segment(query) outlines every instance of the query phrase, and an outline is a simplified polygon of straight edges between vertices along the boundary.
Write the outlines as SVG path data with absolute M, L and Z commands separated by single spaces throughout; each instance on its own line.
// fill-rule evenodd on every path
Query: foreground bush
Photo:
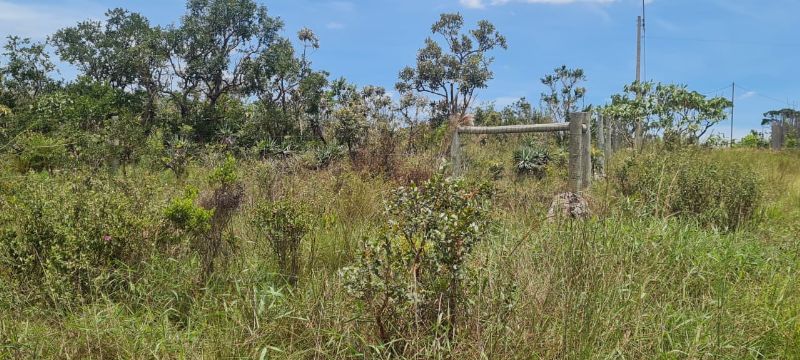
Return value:
M 229 154 L 221 165 L 215 168 L 209 178 L 209 184 L 213 189 L 200 198 L 200 205 L 206 209 L 213 210 L 213 214 L 210 219 L 210 229 L 207 235 L 194 243 L 194 247 L 201 256 L 203 267 L 203 279 L 207 278 L 215 270 L 215 266 L 220 262 L 218 258 L 230 253 L 232 248 L 232 238 L 223 236 L 229 224 L 241 205 L 244 194 L 244 186 L 239 176 L 235 159 Z
M 277 259 L 279 267 L 283 275 L 287 277 L 289 284 L 296 285 L 298 278 L 300 266 L 300 245 L 310 228 L 309 215 L 305 209 L 286 200 L 261 203 L 256 207 L 251 223 L 257 230 L 260 236 L 265 237 Z
M 0 267 L 8 270 L 8 280 L 19 293 L 55 304 L 69 303 L 103 291 L 109 291 L 116 269 L 135 263 L 152 243 L 145 239 L 149 223 L 147 211 L 139 208 L 147 204 L 138 201 L 111 182 L 88 177 L 80 181 L 66 181 L 43 174 L 29 176 L 14 187 L 13 194 L 0 201 Z
M 692 151 L 684 151 L 675 153 L 649 153 L 637 155 L 624 160 L 622 164 L 615 169 L 614 178 L 616 186 L 623 195 L 635 197 L 640 200 L 647 210 L 657 215 L 666 216 L 676 215 L 697 219 L 700 223 L 725 229 L 734 230 L 751 218 L 759 204 L 762 192 L 757 174 L 752 170 L 738 164 L 729 162 L 722 163 L 705 158 Z
M 461 181 L 448 179 L 439 174 L 421 186 L 403 187 L 396 190 L 386 209 L 390 220 L 380 235 L 366 243 L 357 265 L 344 270 L 349 291 L 365 304 L 376 325 L 378 338 L 385 344 L 392 343 L 391 347 L 397 352 L 402 352 L 402 345 L 396 341 L 419 331 L 437 336 L 454 334 L 467 299 L 466 294 L 474 275 L 467 266 L 467 260 L 476 244 L 483 240 L 488 226 L 489 192 L 485 189 L 469 189 Z

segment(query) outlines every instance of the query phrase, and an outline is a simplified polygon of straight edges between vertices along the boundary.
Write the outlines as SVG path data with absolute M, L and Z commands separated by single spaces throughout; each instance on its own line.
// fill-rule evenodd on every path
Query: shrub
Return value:
M 190 139 L 190 135 L 194 130 L 189 126 L 182 126 L 179 134 L 169 141 L 162 157 L 161 161 L 165 168 L 172 170 L 179 179 L 183 179 L 189 164 L 192 160 L 192 154 L 195 149 L 195 146 Z
M 551 159 L 549 152 L 544 148 L 528 146 L 523 146 L 515 151 L 513 157 L 517 174 L 522 175 L 532 175 L 538 178 L 544 177 L 546 168 Z
M 173 199 L 164 211 L 164 216 L 176 229 L 189 234 L 194 237 L 200 237 L 208 233 L 211 229 L 211 225 L 210 220 L 213 215 L 214 211 L 204 209 L 195 203 L 198 196 L 198 189 L 191 187 L 187 187 L 183 197 Z
M 239 208 L 244 197 L 244 187 L 239 178 L 236 161 L 233 156 L 228 155 L 223 163 L 215 169 L 209 177 L 209 183 L 214 189 L 202 197 L 200 203 L 205 209 L 214 210 L 211 219 L 211 227 L 206 237 L 195 243 L 195 247 L 201 256 L 204 269 L 202 277 L 206 278 L 214 271 L 216 259 L 227 252 L 230 247 L 223 237 L 223 233 L 227 228 L 233 216 Z
M 147 138 L 139 118 L 129 115 L 115 115 L 98 123 L 99 128 L 91 131 L 72 133 L 76 156 L 78 161 L 83 164 L 87 164 L 95 168 L 105 167 L 111 169 L 121 168 L 124 173 L 127 165 L 138 162 L 147 144 Z
M 398 167 L 397 150 L 400 146 L 399 132 L 387 124 L 380 123 L 377 127 L 374 132 L 370 132 L 368 140 L 353 159 L 353 163 L 356 169 L 364 170 L 371 174 L 380 174 L 389 177 L 393 176 Z
M 460 311 L 466 300 L 465 284 L 469 285 L 474 275 L 468 267 L 467 260 L 476 244 L 482 240 L 488 227 L 489 193 L 486 188 L 468 189 L 461 180 L 447 179 L 440 172 L 421 186 L 403 187 L 396 190 L 385 209 L 389 220 L 380 235 L 366 242 L 357 264 L 343 271 L 349 291 L 365 305 L 374 319 L 379 339 L 385 343 L 409 334 L 416 327 L 436 333 L 436 329 L 449 329 L 448 336 L 454 333 Z
M 637 155 L 627 159 L 614 172 L 615 184 L 622 194 L 638 198 L 652 212 L 657 215 L 678 215 L 695 219 L 704 224 L 731 230 L 736 229 L 752 216 L 759 203 L 762 193 L 757 175 L 751 170 L 738 164 L 717 162 L 703 157 L 693 151 L 686 151 L 675 153 L 650 153 Z
M 14 159 L 15 166 L 19 172 L 24 173 L 31 171 L 37 171 L 52 170 L 61 166 L 65 163 L 68 157 L 65 145 L 57 139 L 35 132 L 23 135 L 18 139 L 17 143 L 13 146 L 15 154 Z
M 141 151 L 141 163 L 151 170 L 158 171 L 163 170 L 165 164 L 162 160 L 166 152 L 166 148 L 164 144 L 164 132 L 160 129 L 156 129 L 145 138 Z
M 231 155 L 227 155 L 225 160 L 219 167 L 215 168 L 209 178 L 211 185 L 216 185 L 221 187 L 230 185 L 235 184 L 238 180 L 238 175 L 236 169 L 236 162 L 235 158 Z
M 731 142 L 723 136 L 718 134 L 713 134 L 706 139 L 702 144 L 702 146 L 710 148 L 722 148 L 728 146 Z
M 16 186 L 12 195 L 0 201 L 0 267 L 9 270 L 10 279 L 19 292 L 56 305 L 78 301 L 109 288 L 118 268 L 135 264 L 152 243 L 145 239 L 149 223 L 147 211 L 140 207 L 146 205 L 128 195 L 112 183 L 93 178 L 65 181 L 43 174 L 36 174 L 28 177 Z
M 287 278 L 290 285 L 295 285 L 298 279 L 300 263 L 300 243 L 310 229 L 308 211 L 288 201 L 283 201 L 268 202 L 260 204 L 256 207 L 254 216 L 251 223 L 268 242 L 277 259 L 280 270 Z
M 202 263 L 202 280 L 207 279 L 213 272 L 218 258 L 227 252 L 230 244 L 225 241 L 223 234 L 236 211 L 240 207 L 244 194 L 244 189 L 237 172 L 235 159 L 229 155 L 225 161 L 212 172 L 208 179 L 212 189 L 198 198 L 198 191 L 192 187 L 187 188 L 183 197 L 174 199 L 166 209 L 164 215 L 174 228 L 189 237 L 191 250 L 198 254 Z
M 404 185 L 421 184 L 432 177 L 436 170 L 434 164 L 438 163 L 436 157 L 431 153 L 426 154 L 422 154 L 403 156 L 398 158 L 397 165 L 393 172 L 392 178 L 400 184 Z
M 351 157 L 355 156 L 355 150 L 360 146 L 366 135 L 367 129 L 367 125 L 364 105 L 359 101 L 354 101 L 334 111 L 334 116 L 337 120 L 334 125 L 335 137 L 339 143 L 345 145 Z
M 752 131 L 747 135 L 742 138 L 739 144 L 740 147 L 751 148 L 765 148 L 769 147 L 769 142 L 765 139 L 763 135 L 754 130 L 750 130 Z

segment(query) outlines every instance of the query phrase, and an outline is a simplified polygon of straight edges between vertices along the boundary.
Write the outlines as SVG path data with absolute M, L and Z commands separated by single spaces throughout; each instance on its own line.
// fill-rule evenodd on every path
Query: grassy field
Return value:
M 588 196 L 594 214 L 588 221 L 545 221 L 552 196 L 565 188 L 564 166 L 553 166 L 543 180 L 513 176 L 505 144 L 491 143 L 482 149 L 470 144 L 468 180 L 489 179 L 486 169 L 496 161 L 504 166 L 501 179 L 492 180 L 496 191 L 491 212 L 492 228 L 469 257 L 471 284 L 464 312 L 452 337 L 432 336 L 422 328 L 404 337 L 402 358 L 549 359 L 553 358 L 774 359 L 800 359 L 800 154 L 747 150 L 704 150 L 691 156 L 753 170 L 759 177 L 763 195 L 753 216 L 735 231 L 707 225 L 690 216 L 651 212 L 644 198 L 622 195 L 612 179 L 595 181 Z M 340 270 L 358 259 L 363 238 L 374 237 L 387 220 L 382 207 L 393 189 L 404 182 L 354 171 L 346 160 L 323 170 L 309 170 L 288 159 L 262 162 L 241 161 L 237 168 L 245 187 L 244 201 L 224 235 L 232 244 L 213 273 L 201 281 L 199 256 L 175 246 L 144 254 L 138 261 L 114 267 L 113 282 L 80 301 L 53 302 L 33 291 L 22 291 L 10 268 L 0 268 L 0 358 L 47 358 L 98 359 L 125 358 L 390 358 L 394 348 L 378 340 L 374 324 L 364 305 L 347 291 Z M 111 174 L 67 172 L 50 175 L 0 175 L 0 201 L 10 203 L 20 183 L 37 183 L 57 200 L 69 194 L 70 185 L 98 177 L 127 192 L 137 205 L 135 212 L 155 232 L 163 228 L 162 210 L 190 184 L 207 190 L 205 179 L 219 160 L 208 160 L 206 165 L 190 167 L 188 178 L 180 182 L 171 173 L 151 171 L 142 166 Z M 303 205 L 310 211 L 310 229 L 302 244 L 298 285 L 289 287 L 279 273 L 274 254 L 252 225 L 256 202 L 278 197 Z M 151 232 L 134 234 L 124 241 L 149 241 L 157 236 Z M 428 172 L 434 171 L 435 162 L 416 158 Z

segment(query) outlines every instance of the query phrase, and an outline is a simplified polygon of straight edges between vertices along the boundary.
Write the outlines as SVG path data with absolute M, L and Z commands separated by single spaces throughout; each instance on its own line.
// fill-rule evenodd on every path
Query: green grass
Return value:
M 453 341 L 438 341 L 422 334 L 407 339 L 411 358 L 632 358 L 800 359 L 800 230 L 800 154 L 748 150 L 714 151 L 703 155 L 721 162 L 737 162 L 756 169 L 765 183 L 765 198 L 754 219 L 737 232 L 719 232 L 688 219 L 653 217 L 643 213 L 600 181 L 595 184 L 590 197 L 596 217 L 588 221 L 547 223 L 544 218 L 552 195 L 563 188 L 563 169 L 554 169 L 543 181 L 512 176 L 509 147 L 492 143 L 485 148 L 470 147 L 469 177 L 486 177 L 481 165 L 505 160 L 507 176 L 497 182 L 493 234 L 477 248 L 471 261 L 477 275 L 471 303 Z M 248 194 L 229 235 L 236 239 L 237 249 L 207 283 L 198 283 L 199 259 L 188 254 L 157 254 L 133 268 L 121 270 L 124 286 L 91 302 L 57 311 L 28 300 L 1 281 L 9 273 L 0 266 L 0 358 L 289 358 L 386 358 L 388 350 L 378 342 L 370 318 L 346 291 L 338 271 L 356 257 L 360 239 L 375 233 L 383 222 L 382 202 L 396 183 L 359 174 L 340 164 L 321 172 L 269 164 L 241 164 Z M 286 197 L 305 204 L 313 211 L 311 235 L 303 242 L 304 258 L 298 287 L 286 288 L 267 244 L 248 226 L 252 206 L 259 198 Z M 147 174 L 148 187 L 163 194 L 151 206 L 162 207 L 182 190 L 167 174 Z M 194 167 L 187 182 L 202 187 L 209 168 Z

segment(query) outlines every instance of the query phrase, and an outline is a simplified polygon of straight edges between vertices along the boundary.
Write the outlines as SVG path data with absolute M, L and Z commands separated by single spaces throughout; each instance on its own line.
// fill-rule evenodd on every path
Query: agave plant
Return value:
M 551 159 L 549 152 L 543 148 L 528 146 L 523 146 L 515 151 L 513 156 L 516 172 L 520 175 L 533 175 L 539 178 L 544 176 L 546 167 Z
M 330 144 L 328 145 L 324 145 L 318 146 L 313 149 L 313 157 L 315 165 L 318 169 L 325 168 L 338 158 L 342 157 L 343 153 L 343 147 L 336 145 Z
M 277 157 L 284 158 L 292 155 L 293 151 L 291 145 L 286 145 L 284 146 L 273 139 L 270 138 L 265 140 L 259 141 L 256 146 L 256 150 L 259 156 L 263 159 L 271 157 Z

